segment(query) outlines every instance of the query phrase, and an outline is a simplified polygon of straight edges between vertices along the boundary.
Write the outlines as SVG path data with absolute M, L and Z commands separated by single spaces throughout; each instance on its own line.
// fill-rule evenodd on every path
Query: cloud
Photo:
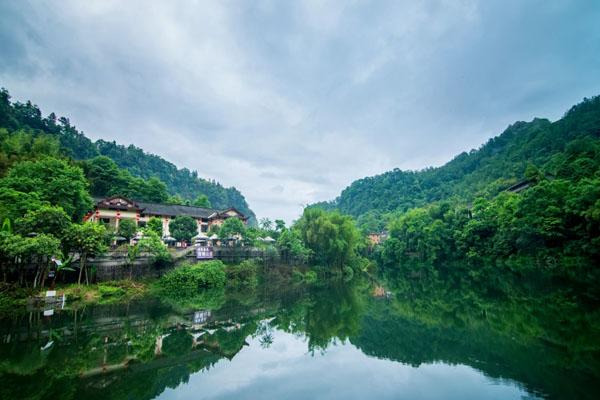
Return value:
M 182 1 L 91 1 L 2 2 L 0 8 L 0 82 L 19 100 L 31 99 L 45 111 L 67 116 L 90 137 L 132 143 L 207 177 L 240 189 L 259 216 L 282 217 L 289 221 L 299 216 L 302 204 L 334 198 L 352 180 L 396 167 L 417 168 L 441 164 L 459 152 L 476 147 L 514 121 L 539 116 L 556 118 L 581 98 L 600 93 L 599 7 L 559 1 L 550 6 L 543 2 L 460 1 L 294 2 L 262 1 L 249 3 Z

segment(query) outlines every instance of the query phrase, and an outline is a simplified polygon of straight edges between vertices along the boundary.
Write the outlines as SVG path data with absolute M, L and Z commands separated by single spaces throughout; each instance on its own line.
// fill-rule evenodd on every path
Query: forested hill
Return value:
M 121 182 L 111 182 L 108 186 L 125 188 L 125 193 L 104 193 L 99 189 L 100 185 L 94 185 L 94 176 L 87 175 L 91 185 L 92 194 L 98 195 L 113 194 L 129 194 L 142 200 L 155 201 L 163 201 L 167 199 L 155 198 L 147 193 L 153 188 L 137 189 L 145 184 L 134 177 L 143 178 L 146 182 L 149 178 L 157 178 L 166 184 L 166 188 L 175 201 L 193 201 L 202 195 L 206 195 L 212 207 L 221 209 L 234 207 L 250 217 L 253 222 L 256 217 L 243 196 L 235 187 L 226 188 L 214 181 L 210 181 L 199 177 L 196 171 L 191 171 L 185 168 L 179 169 L 173 164 L 156 155 L 150 154 L 132 145 L 126 147 L 115 143 L 102 140 L 93 142 L 74 126 L 64 117 L 59 118 L 53 113 L 43 118 L 40 109 L 29 101 L 25 103 L 11 102 L 9 92 L 2 88 L 0 92 L 0 129 L 4 128 L 11 136 L 20 132 L 36 136 L 47 135 L 58 139 L 61 154 L 76 160 L 89 160 L 82 165 L 86 172 L 99 170 L 101 166 L 116 171 L 113 164 L 99 156 L 105 156 L 114 161 L 118 167 L 125 169 L 130 173 L 120 176 Z M 104 185 L 107 177 L 102 177 Z M 151 182 L 157 183 L 156 179 Z
M 491 139 L 478 149 L 462 153 L 443 166 L 416 171 L 404 171 L 397 169 L 379 175 L 358 180 L 342 191 L 341 195 L 332 202 L 315 204 L 323 208 L 336 209 L 359 218 L 359 222 L 373 219 L 376 214 L 397 211 L 401 212 L 437 201 L 456 199 L 469 201 L 478 196 L 490 197 L 525 178 L 526 169 L 536 167 L 549 176 L 560 174 L 561 161 L 568 151 L 577 151 L 576 147 L 584 147 L 587 140 L 597 141 L 600 136 L 600 97 L 596 96 L 573 107 L 559 121 L 551 122 L 546 119 L 535 119 L 530 122 L 517 122 L 508 127 L 502 134 Z M 585 174 L 585 157 L 578 167 Z

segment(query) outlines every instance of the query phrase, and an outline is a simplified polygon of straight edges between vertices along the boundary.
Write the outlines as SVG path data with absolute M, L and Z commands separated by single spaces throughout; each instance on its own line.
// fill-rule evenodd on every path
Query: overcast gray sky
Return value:
M 66 116 L 90 137 L 137 145 L 180 166 L 198 170 L 200 175 L 240 189 L 259 217 L 282 217 L 290 221 L 299 215 L 303 204 L 335 198 L 353 180 L 394 168 L 413 169 L 441 165 L 462 151 L 477 147 L 516 120 L 530 120 L 536 116 L 558 119 L 567 108 L 583 99 L 600 93 L 600 1 L 490 1 L 148 1 L 0 1 L 0 86 L 6 87 L 17 101 L 30 99 L 44 110 Z

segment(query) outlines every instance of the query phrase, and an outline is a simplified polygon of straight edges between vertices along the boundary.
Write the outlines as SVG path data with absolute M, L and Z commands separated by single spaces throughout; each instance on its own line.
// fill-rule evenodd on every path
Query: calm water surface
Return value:
M 341 283 L 309 288 L 278 282 L 269 282 L 255 289 L 204 292 L 196 298 L 177 302 L 151 298 L 120 305 L 100 305 L 58 310 L 51 316 L 44 316 L 42 311 L 30 310 L 2 317 L 0 331 L 0 398 L 126 399 L 424 399 L 599 398 L 597 332 L 583 322 L 586 317 L 556 320 L 550 316 L 555 310 L 538 310 L 536 305 L 516 302 L 484 302 L 464 294 L 418 297 L 394 291 L 387 296 L 376 297 L 373 284 L 366 282 L 347 284 Z M 577 324 L 581 329 L 574 334 L 569 324 Z

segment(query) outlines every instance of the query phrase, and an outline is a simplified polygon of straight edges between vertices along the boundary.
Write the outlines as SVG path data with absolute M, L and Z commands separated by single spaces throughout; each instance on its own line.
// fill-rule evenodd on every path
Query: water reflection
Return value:
M 127 304 L 90 307 L 73 310 L 58 310 L 52 317 L 44 317 L 42 312 L 23 313 L 3 318 L 0 327 L 0 398 L 103 398 L 146 399 L 157 398 L 502 398 L 541 397 L 564 398 L 597 398 L 600 391 L 596 315 L 576 313 L 568 306 L 537 308 L 540 302 L 490 301 L 464 290 L 454 292 L 438 288 L 423 290 L 393 288 L 390 295 L 380 296 L 369 281 L 357 281 L 352 284 L 334 283 L 311 288 L 268 282 L 248 291 L 204 292 L 194 298 L 175 302 L 154 298 Z

